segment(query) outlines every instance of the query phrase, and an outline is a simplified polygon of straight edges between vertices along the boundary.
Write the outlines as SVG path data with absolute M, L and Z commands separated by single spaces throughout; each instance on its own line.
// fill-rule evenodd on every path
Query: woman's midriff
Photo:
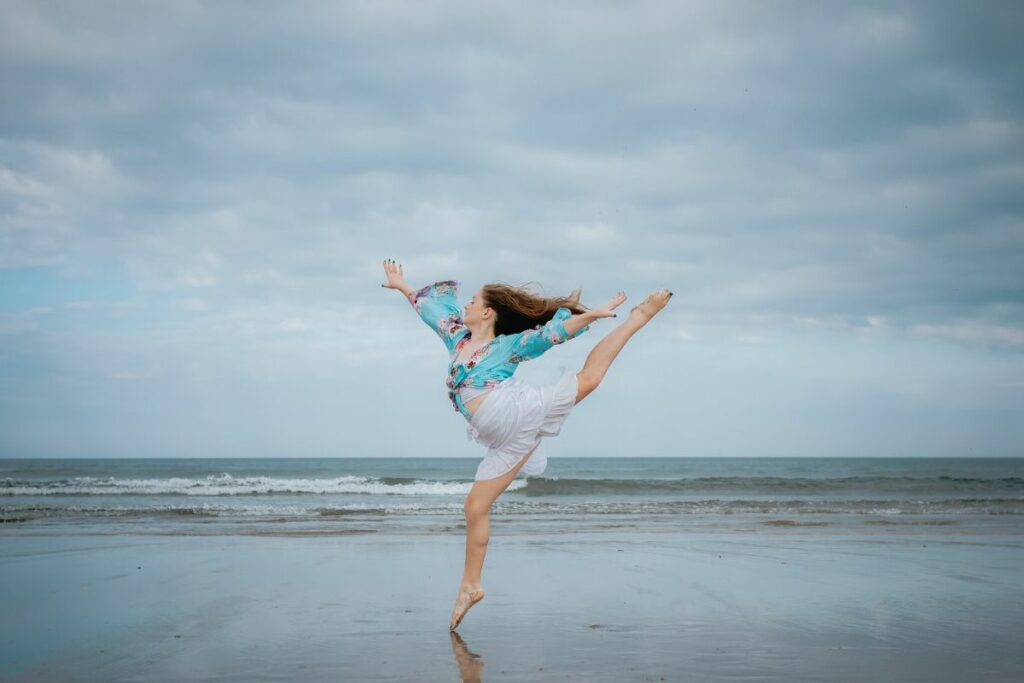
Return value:
M 488 396 L 488 394 L 483 394 L 463 403 L 465 407 L 471 414 L 475 414 L 476 410 L 481 406 L 484 401 Z

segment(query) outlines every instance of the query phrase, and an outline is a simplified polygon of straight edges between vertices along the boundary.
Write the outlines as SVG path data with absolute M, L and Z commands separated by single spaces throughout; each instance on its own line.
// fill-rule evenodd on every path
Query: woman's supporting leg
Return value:
M 510 484 L 534 450 L 525 456 L 507 473 L 499 477 L 487 480 L 475 481 L 464 503 L 464 508 L 466 519 L 466 549 L 464 573 L 452 615 L 450 629 L 456 628 L 470 607 L 484 598 L 484 592 L 481 585 L 481 574 L 490 534 L 489 511 L 493 503 Z
M 576 403 L 578 403 L 595 389 L 603 379 L 612 362 L 633 334 L 641 328 L 659 311 L 666 305 L 672 294 L 669 290 L 659 290 L 652 293 L 642 302 L 632 309 L 626 320 L 606 335 L 592 350 L 586 360 L 583 368 L 577 375 L 579 387 L 577 394 Z

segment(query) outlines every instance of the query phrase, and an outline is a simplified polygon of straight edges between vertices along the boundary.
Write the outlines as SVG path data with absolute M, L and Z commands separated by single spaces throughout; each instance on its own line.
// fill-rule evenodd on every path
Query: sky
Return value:
M 583 304 L 599 307 L 623 289 L 626 310 L 656 288 L 675 292 L 669 306 L 628 342 L 595 392 L 581 402 L 546 449 L 548 456 L 1024 456 L 1024 41 L 1024 10 L 1017 2 L 633 2 L 4 2 L 0 11 L 0 457 L 480 457 L 446 395 L 446 348 L 398 292 L 382 288 L 384 258 L 400 261 L 411 287 L 454 278 L 463 304 L 486 282 L 539 283 L 552 296 L 583 287 Z M 535 384 L 555 381 L 562 368 L 580 369 L 593 346 L 619 322 L 605 318 L 580 336 L 519 367 L 517 376 Z

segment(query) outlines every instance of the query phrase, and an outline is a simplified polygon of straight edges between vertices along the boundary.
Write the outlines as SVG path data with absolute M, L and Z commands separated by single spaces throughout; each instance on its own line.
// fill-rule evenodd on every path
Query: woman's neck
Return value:
M 493 325 L 489 325 L 485 326 L 481 324 L 475 325 L 467 325 L 472 339 L 475 344 L 483 344 L 493 340 L 496 336 L 493 329 Z

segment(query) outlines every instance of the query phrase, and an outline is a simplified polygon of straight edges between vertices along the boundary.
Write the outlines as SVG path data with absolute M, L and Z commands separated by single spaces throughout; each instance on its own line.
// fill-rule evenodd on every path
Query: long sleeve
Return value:
M 517 335 L 512 345 L 512 362 L 518 362 L 538 357 L 554 345 L 562 343 L 568 340 L 570 336 L 563 322 L 574 314 L 568 307 L 560 307 L 549 321 L 539 328 L 525 331 Z M 586 325 L 575 333 L 572 338 L 577 337 L 591 327 Z
M 450 352 L 466 329 L 462 317 L 462 309 L 457 298 L 459 282 L 452 280 L 436 282 L 408 295 L 408 300 L 424 322 L 438 334 Z

